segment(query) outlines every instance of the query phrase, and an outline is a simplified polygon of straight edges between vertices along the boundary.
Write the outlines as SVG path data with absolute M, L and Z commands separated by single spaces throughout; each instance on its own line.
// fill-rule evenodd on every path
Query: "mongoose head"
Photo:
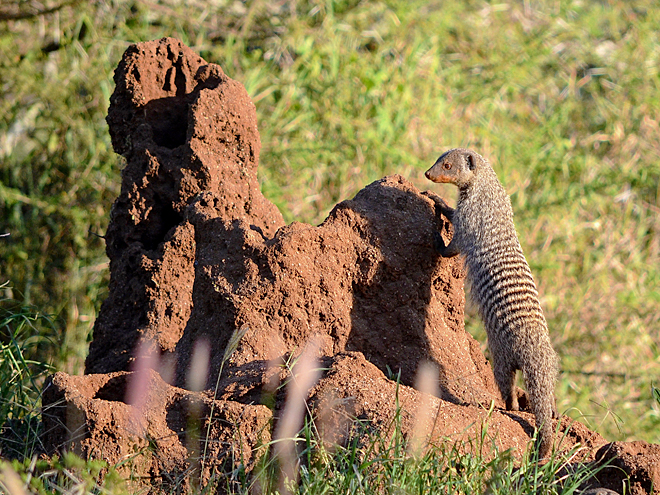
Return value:
M 471 150 L 460 148 L 456 148 L 446 152 L 440 156 L 432 167 L 426 171 L 425 175 L 429 180 L 439 183 L 450 183 L 455 185 L 460 189 L 468 187 L 474 179 L 475 173 L 478 169 L 485 161 L 480 155 Z

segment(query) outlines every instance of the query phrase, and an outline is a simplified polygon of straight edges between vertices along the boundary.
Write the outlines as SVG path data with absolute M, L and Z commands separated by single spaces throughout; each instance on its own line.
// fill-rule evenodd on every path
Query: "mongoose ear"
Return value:
M 475 162 L 474 157 L 470 154 L 468 154 L 467 157 L 468 166 L 470 170 L 474 170 L 475 168 Z

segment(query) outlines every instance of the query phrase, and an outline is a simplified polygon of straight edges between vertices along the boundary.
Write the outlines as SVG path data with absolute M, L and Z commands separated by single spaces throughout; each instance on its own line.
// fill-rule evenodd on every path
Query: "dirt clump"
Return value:
M 604 487 L 620 493 L 628 493 L 632 495 L 640 495 L 654 493 L 660 493 L 660 445 L 639 441 L 629 442 L 612 442 L 601 447 L 596 454 L 596 460 L 598 464 L 608 463 L 606 467 L 596 475 L 597 481 Z
M 310 393 L 312 416 L 318 418 L 317 424 L 327 445 L 341 444 L 355 433 L 356 423 L 348 418 L 360 420 L 389 437 L 398 428 L 406 438 L 419 434 L 423 444 L 445 442 L 461 445 L 461 451 L 470 450 L 481 429 L 485 428 L 487 435 L 483 451 L 486 456 L 512 448 L 518 457 L 524 453 L 529 442 L 533 415 L 521 412 L 517 421 L 508 415 L 499 413 L 491 414 L 488 408 L 475 404 L 457 404 L 426 394 L 388 378 L 359 352 L 347 352 L 322 360 L 322 367 L 328 370 Z
M 46 385 L 43 398 L 44 443 L 49 452 L 66 449 L 116 463 L 131 455 L 131 468 L 151 491 L 158 491 L 183 473 L 194 472 L 203 483 L 241 471 L 249 474 L 263 454 L 282 411 L 284 384 L 298 355 L 313 341 L 322 375 L 307 395 L 309 407 L 329 443 L 341 443 L 354 433 L 355 418 L 387 433 L 398 413 L 402 432 L 408 439 L 423 434 L 426 443 L 472 439 L 487 424 L 491 446 L 523 455 L 534 429 L 534 416 L 526 412 L 505 412 L 490 367 L 477 342 L 465 331 L 462 259 L 443 259 L 435 252 L 433 236 L 438 229 L 448 238 L 451 226 L 436 210 L 437 195 L 420 192 L 402 176 L 388 176 L 365 187 L 352 199 L 338 203 L 319 227 L 296 222 L 286 226 L 278 209 L 260 194 L 257 172 L 260 147 L 255 108 L 243 87 L 177 40 L 166 38 L 128 47 L 115 73 L 116 86 L 107 118 L 115 151 L 126 158 L 120 194 L 113 207 L 105 240 L 110 261 L 110 288 L 95 325 L 84 377 L 56 373 Z M 593 452 L 606 441 L 578 423 L 570 426 L 564 417 L 561 428 L 567 432 L 559 449 L 568 449 L 580 441 Z M 413 388 L 421 365 L 434 365 L 437 391 L 432 397 Z
M 79 376 L 71 376 L 60 372 L 50 377 L 43 390 L 43 441 L 48 445 L 71 451 L 85 458 L 94 457 L 104 460 L 111 466 L 119 466 L 119 471 L 138 489 L 147 479 L 152 487 L 168 492 L 173 488 L 189 486 L 195 478 L 189 474 L 191 468 L 198 468 L 196 477 L 203 485 L 213 479 L 231 479 L 232 472 L 240 467 L 250 471 L 270 440 L 271 410 L 262 405 L 246 405 L 230 401 L 214 400 L 204 393 L 188 391 L 166 384 L 154 370 L 148 370 L 141 373 L 120 372 Z M 131 387 L 141 389 L 143 393 L 140 397 L 130 401 Z

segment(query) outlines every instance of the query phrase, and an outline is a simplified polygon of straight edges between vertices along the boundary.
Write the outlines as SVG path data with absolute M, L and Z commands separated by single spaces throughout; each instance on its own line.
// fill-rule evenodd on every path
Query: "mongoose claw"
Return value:
M 424 191 L 420 194 L 427 197 L 433 201 L 435 205 L 436 212 L 436 216 L 440 219 L 440 215 L 444 215 L 451 223 L 453 217 L 454 209 L 449 206 L 445 201 L 445 200 L 438 195 L 430 191 Z
M 442 201 L 442 200 L 439 195 L 431 191 L 425 190 L 426 191 L 421 191 L 421 195 L 427 197 L 436 203 L 438 202 L 438 200 Z

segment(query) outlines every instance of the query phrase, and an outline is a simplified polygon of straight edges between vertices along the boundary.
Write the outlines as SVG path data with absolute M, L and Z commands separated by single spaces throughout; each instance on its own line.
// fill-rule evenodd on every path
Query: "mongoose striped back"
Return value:
M 432 180 L 455 183 L 460 188 L 457 209 L 447 212 L 454 224 L 454 236 L 444 254 L 450 256 L 461 253 L 465 255 L 471 297 L 478 307 L 487 332 L 495 379 L 508 409 L 517 410 L 518 406 L 514 388 L 516 370 L 522 370 L 530 400 L 540 431 L 541 456 L 546 457 L 552 446 L 552 418 L 555 414 L 554 389 L 557 372 L 557 357 L 551 345 L 546 321 L 541 308 L 535 283 L 516 234 L 510 200 L 489 163 L 479 155 L 469 150 L 456 149 L 444 154 L 426 174 Z

